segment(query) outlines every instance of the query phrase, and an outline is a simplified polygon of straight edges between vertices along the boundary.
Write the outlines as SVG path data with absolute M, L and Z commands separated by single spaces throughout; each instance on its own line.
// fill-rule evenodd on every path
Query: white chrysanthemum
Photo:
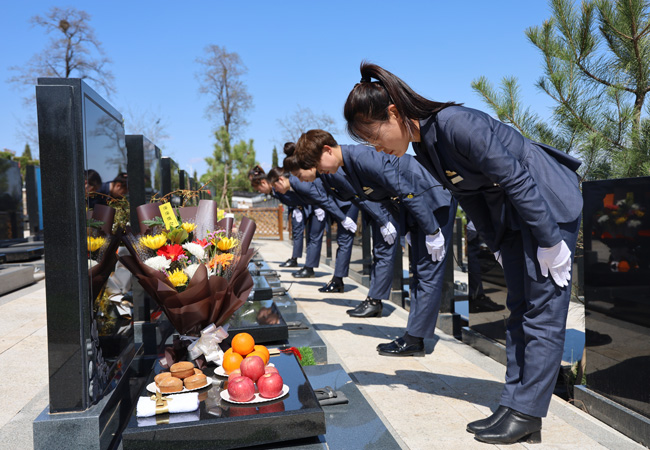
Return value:
M 160 271 L 167 270 L 170 266 L 172 261 L 163 256 L 156 256 L 146 260 L 144 263 L 155 270 Z
M 183 269 L 185 274 L 191 279 L 194 275 L 200 264 L 196 264 L 192 264 L 187 267 Z
M 638 220 L 634 219 L 628 221 L 628 227 L 635 228 L 641 225 L 642 222 Z
M 626 204 L 626 199 L 622 199 L 618 201 L 617 200 L 616 205 L 620 207 L 621 206 L 627 205 Z
M 602 215 L 602 216 L 598 218 L 598 222 L 601 223 L 603 223 L 609 220 L 609 217 L 606 215 Z
M 205 252 L 202 246 L 198 244 L 194 243 L 187 243 L 181 246 L 200 261 L 202 261 L 205 257 Z

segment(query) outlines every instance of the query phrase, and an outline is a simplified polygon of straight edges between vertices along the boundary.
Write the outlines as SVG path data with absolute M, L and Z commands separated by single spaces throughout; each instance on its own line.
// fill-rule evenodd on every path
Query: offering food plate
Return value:
M 163 395 L 170 395 L 184 393 L 199 390 L 204 388 L 210 386 L 213 382 L 212 378 L 208 377 L 206 377 L 206 384 L 203 386 L 191 389 L 187 389 L 185 386 L 181 391 L 168 393 L 163 393 Z M 147 385 L 146 389 L 150 392 L 155 394 L 158 390 L 156 385 L 155 382 L 152 382 Z
M 289 391 L 289 387 L 284 383 L 281 393 L 277 396 L 272 398 L 267 398 L 261 397 L 259 393 L 255 393 L 255 395 L 253 399 L 247 402 L 241 402 L 235 401 L 230 399 L 230 396 L 227 390 L 225 389 L 220 392 L 220 395 L 222 399 L 231 403 L 238 404 L 250 404 L 261 403 L 278 399 L 287 395 Z

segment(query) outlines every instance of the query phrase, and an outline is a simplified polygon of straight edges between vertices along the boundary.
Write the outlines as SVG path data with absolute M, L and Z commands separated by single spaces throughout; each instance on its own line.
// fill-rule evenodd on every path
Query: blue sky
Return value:
M 206 118 L 204 110 L 209 101 L 199 93 L 195 74 L 198 68 L 195 58 L 203 56 L 206 45 L 215 44 L 239 54 L 248 71 L 244 79 L 255 107 L 247 116 L 249 124 L 239 138 L 253 139 L 258 161 L 269 169 L 274 144 L 281 154 L 283 139 L 277 121 L 294 113 L 299 105 L 334 118 L 340 131 L 335 136 L 340 143 L 350 143 L 343 130 L 342 106 L 351 88 L 359 79 L 359 63 L 364 59 L 380 64 L 403 79 L 422 95 L 440 101 L 451 100 L 484 110 L 485 106 L 471 88 L 470 82 L 483 74 L 496 85 L 505 76 L 518 76 L 525 103 L 542 117 L 548 117 L 551 101 L 533 85 L 542 73 L 540 53 L 527 41 L 524 31 L 550 17 L 548 2 L 543 0 L 524 1 L 506 0 L 491 2 L 469 0 L 460 2 L 434 0 L 402 2 L 377 0 L 372 2 L 342 1 L 192 1 L 184 2 L 117 0 L 106 2 L 77 0 L 65 2 L 36 0 L 24 2 L 4 2 L 0 19 L 0 146 L 21 153 L 26 142 L 16 132 L 18 121 L 36 113 L 21 102 L 27 91 L 19 91 L 5 81 L 13 75 L 7 68 L 22 64 L 46 46 L 49 38 L 42 29 L 29 25 L 29 18 L 37 14 L 43 15 L 53 6 L 73 6 L 91 14 L 91 24 L 106 53 L 113 61 L 110 68 L 115 77 L 116 94 L 108 99 L 121 113 L 129 109 L 160 116 L 171 139 L 158 143 L 165 155 L 174 158 L 182 169 L 202 174 L 206 168 L 203 158 L 212 154 L 215 124 Z

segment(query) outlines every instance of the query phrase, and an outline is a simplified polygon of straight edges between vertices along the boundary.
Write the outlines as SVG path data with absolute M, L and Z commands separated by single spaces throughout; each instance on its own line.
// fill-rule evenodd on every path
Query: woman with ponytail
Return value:
M 426 99 L 415 92 L 401 79 L 379 66 L 363 62 L 361 66 L 361 80 L 350 92 L 344 107 L 348 131 L 353 138 L 371 145 L 380 151 L 402 158 L 411 143 L 420 163 L 456 198 L 504 269 L 508 290 L 507 305 L 510 311 L 506 333 L 507 368 L 500 406 L 491 417 L 468 424 L 467 428 L 480 441 L 497 444 L 513 443 L 523 439 L 541 441 L 541 418 L 546 416 L 560 366 L 564 343 L 567 314 L 571 291 L 571 266 L 579 229 L 582 201 L 577 173 L 580 161 L 544 144 L 531 141 L 512 128 L 479 111 L 451 102 L 441 103 Z

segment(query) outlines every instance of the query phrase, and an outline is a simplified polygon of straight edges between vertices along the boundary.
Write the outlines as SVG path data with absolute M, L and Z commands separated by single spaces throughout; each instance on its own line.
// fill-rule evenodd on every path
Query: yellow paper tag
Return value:
M 221 209 L 217 209 L 217 220 L 221 220 L 224 219 L 225 215 L 225 210 Z
M 174 213 L 170 203 L 165 203 L 159 206 L 159 207 L 163 221 L 164 221 L 166 229 L 168 230 L 175 227 L 178 227 L 179 225 L 178 221 Z

